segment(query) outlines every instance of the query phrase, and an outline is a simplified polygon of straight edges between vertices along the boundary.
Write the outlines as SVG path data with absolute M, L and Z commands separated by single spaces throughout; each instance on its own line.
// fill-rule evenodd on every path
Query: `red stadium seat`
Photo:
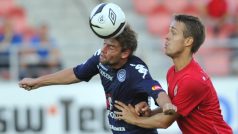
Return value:
M 134 8 L 136 12 L 142 15 L 147 15 L 151 13 L 156 8 L 158 4 L 158 1 L 156 0 L 133 0 L 133 2 Z
M 170 24 L 171 18 L 171 16 L 169 12 L 158 12 L 156 13 L 150 14 L 147 18 L 147 28 L 150 34 L 151 33 L 153 35 L 158 35 L 163 37 L 168 33 L 168 29 Z
M 14 22 L 15 28 L 17 32 L 22 32 L 27 25 L 26 14 L 24 9 L 20 7 L 15 7 L 11 9 L 10 9 L 8 13 L 7 12 L 7 17 L 12 21 Z
M 0 18 L 4 17 L 5 15 L 4 11 L 0 10 Z
M 187 7 L 189 2 L 187 1 L 189 0 L 163 0 L 164 4 L 171 13 L 180 13 Z
M 25 17 L 25 10 L 21 7 L 13 7 L 8 11 L 7 16 L 10 17 L 16 17 L 14 16 L 21 17 Z
M 225 76 L 229 74 L 230 72 L 230 51 L 229 49 L 221 48 L 205 48 L 201 47 L 201 48 L 198 52 L 198 57 L 200 57 L 200 62 L 203 66 L 205 70 L 209 75 L 216 76 Z
M 195 7 L 197 6 L 192 3 L 190 3 L 187 5 L 188 6 L 183 9 L 183 13 L 190 14 L 190 15 L 199 16 L 199 12 L 198 7 Z
M 224 24 L 221 29 L 220 32 L 219 37 L 222 38 L 228 38 L 230 34 L 234 31 L 235 27 L 235 24 L 229 23 L 231 24 Z
M 15 1 L 13 0 L 0 0 L 0 13 L 3 15 L 6 13 L 15 6 Z

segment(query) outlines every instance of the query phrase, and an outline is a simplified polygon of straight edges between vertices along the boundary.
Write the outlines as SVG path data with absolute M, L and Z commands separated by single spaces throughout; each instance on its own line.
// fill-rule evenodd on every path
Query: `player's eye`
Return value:
M 173 30 L 171 30 L 172 35 L 176 35 L 176 32 Z
M 112 50 L 116 49 L 115 48 L 114 46 L 110 45 L 109 44 L 109 49 Z

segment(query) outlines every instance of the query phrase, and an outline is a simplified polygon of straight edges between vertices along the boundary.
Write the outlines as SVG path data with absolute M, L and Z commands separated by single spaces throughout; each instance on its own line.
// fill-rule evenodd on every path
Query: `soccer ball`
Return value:
M 113 38 L 118 36 L 124 29 L 126 25 L 126 18 L 124 13 L 121 8 L 117 5 L 113 3 L 101 3 L 94 8 L 91 13 L 89 23 L 92 30 L 97 36 L 104 39 L 109 38 Z

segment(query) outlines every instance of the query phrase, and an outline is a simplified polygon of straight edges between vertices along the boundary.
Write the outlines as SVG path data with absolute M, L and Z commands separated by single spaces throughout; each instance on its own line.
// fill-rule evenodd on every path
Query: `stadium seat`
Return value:
M 15 1 L 13 0 L 0 0 L 0 12 L 5 13 L 9 11 L 9 10 L 15 6 Z
M 190 2 L 191 3 L 188 3 L 186 7 L 183 9 L 183 13 L 190 14 L 190 15 L 199 16 L 199 11 L 197 6 Z
M 228 24 L 223 24 L 225 25 L 221 28 L 219 37 L 221 38 L 225 38 L 224 39 L 229 37 L 229 36 L 233 31 L 235 28 L 235 24 L 231 23 L 230 24 L 226 23 Z
M 221 48 L 218 47 L 218 48 L 211 47 L 205 48 L 202 47 L 199 51 L 198 54 L 200 58 L 200 62 L 202 66 L 203 65 L 204 68 L 207 73 L 212 76 L 227 76 L 230 72 L 230 51 L 229 49 Z
M 171 18 L 171 16 L 169 12 L 158 12 L 156 13 L 150 14 L 147 18 L 147 28 L 150 34 L 151 33 L 153 35 L 157 35 L 163 37 L 168 33 L 168 29 L 170 24 Z
M 11 8 L 7 14 L 7 17 L 13 21 L 15 26 L 15 30 L 18 32 L 20 32 L 24 31 L 24 29 L 27 25 L 26 14 L 24 9 L 20 7 L 13 7 L 12 10 Z
M 171 13 L 180 13 L 186 8 L 188 4 L 188 0 L 163 0 L 164 4 Z
M 147 15 L 151 13 L 156 8 L 158 4 L 158 1 L 156 0 L 133 0 L 133 2 L 134 8 L 136 12 L 142 15 Z

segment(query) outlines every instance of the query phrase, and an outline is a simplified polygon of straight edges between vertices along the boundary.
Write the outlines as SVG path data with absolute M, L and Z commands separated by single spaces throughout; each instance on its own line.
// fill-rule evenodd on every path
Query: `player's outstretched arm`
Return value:
M 143 116 L 147 116 L 148 117 L 154 115 L 158 113 L 162 113 L 163 111 L 163 109 L 159 107 L 156 108 L 152 110 L 151 109 L 147 102 L 143 101 L 144 102 L 139 102 L 139 103 L 135 105 L 135 110 L 137 114 L 138 115 Z
M 160 92 L 158 95 L 157 99 L 156 100 L 156 101 L 161 108 L 162 108 L 164 113 L 167 114 L 172 114 L 176 112 L 177 111 L 177 107 L 176 106 L 172 104 L 171 100 L 167 94 L 165 93 L 167 92 Z
M 68 68 L 70 69 L 65 69 L 61 71 L 51 74 L 42 76 L 37 78 L 25 78 L 20 81 L 19 84 L 20 87 L 25 89 L 29 91 L 35 89 L 39 88 L 40 87 L 52 85 L 61 85 L 70 84 L 78 82 L 80 82 L 81 81 L 77 78 L 76 77 L 73 71 L 73 68 Z
M 176 112 L 170 115 L 163 113 L 165 112 L 159 113 L 157 113 L 149 117 L 142 117 L 137 114 L 134 107 L 131 104 L 127 105 L 121 102 L 117 101 L 114 103 L 116 103 L 115 106 L 119 111 L 115 111 L 115 114 L 118 115 L 114 118 L 119 119 L 126 121 L 128 123 L 132 124 L 145 128 L 167 128 L 180 116 Z

